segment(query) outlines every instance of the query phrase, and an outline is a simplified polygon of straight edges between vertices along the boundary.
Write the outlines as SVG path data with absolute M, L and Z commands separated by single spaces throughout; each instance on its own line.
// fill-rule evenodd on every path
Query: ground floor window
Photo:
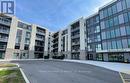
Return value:
M 120 54 L 109 54 L 108 56 L 108 60 L 112 62 L 124 62 L 124 54 L 122 53 Z
M 96 56 L 96 60 L 101 61 L 103 61 L 103 54 L 97 54 Z
M 71 57 L 72 59 L 76 59 L 79 60 L 79 53 L 72 53 Z
M 0 52 L 0 59 L 4 59 L 4 55 L 6 55 L 2 52 Z
M 88 60 L 93 60 L 93 54 L 88 54 L 86 58 Z
M 35 59 L 38 59 L 43 58 L 43 53 L 35 53 Z

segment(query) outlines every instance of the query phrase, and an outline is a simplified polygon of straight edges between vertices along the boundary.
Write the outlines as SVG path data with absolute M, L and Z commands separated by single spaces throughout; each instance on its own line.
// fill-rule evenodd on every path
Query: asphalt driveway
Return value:
M 14 63 L 19 63 L 21 67 L 25 73 L 27 77 L 31 83 L 123 83 L 120 76 L 118 72 L 113 71 L 103 68 L 91 65 L 86 65 L 86 64 L 70 62 L 58 61 L 48 60 L 44 60 L 46 61 L 22 61 L 16 62 Z

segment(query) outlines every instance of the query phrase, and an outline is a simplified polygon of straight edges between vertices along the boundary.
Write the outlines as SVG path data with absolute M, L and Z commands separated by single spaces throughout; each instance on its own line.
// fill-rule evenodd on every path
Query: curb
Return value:
M 23 68 L 20 68 L 19 64 L 17 64 L 23 77 L 26 83 L 30 83 L 30 82 L 25 74 L 22 69 Z

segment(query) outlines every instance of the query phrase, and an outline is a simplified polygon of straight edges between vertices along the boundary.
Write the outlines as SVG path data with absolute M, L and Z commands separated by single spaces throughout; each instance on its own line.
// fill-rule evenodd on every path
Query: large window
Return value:
M 116 4 L 112 6 L 112 8 L 113 14 L 117 13 L 117 8 Z
M 105 23 L 105 27 L 108 28 L 109 26 L 109 20 L 106 20 Z
M 102 34 L 102 39 L 106 39 L 106 34 L 107 33 L 103 32 L 102 32 L 101 36 Z
M 112 49 L 117 49 L 117 46 L 116 41 L 112 41 Z
M 128 14 L 126 13 L 124 13 L 124 21 L 127 22 L 129 21 L 128 16 Z
M 116 29 L 115 30 L 116 37 L 118 37 L 122 34 L 120 34 L 120 29 L 118 28 Z
M 109 21 L 110 25 L 111 28 L 114 24 L 113 22 L 113 18 L 112 17 Z
M 103 11 L 100 11 L 100 19 L 103 19 Z
M 102 43 L 103 47 L 103 50 L 107 50 L 107 43 L 105 42 Z
M 130 35 L 130 26 L 126 26 L 126 29 L 127 35 Z
M 101 24 L 101 29 L 104 29 L 105 27 L 104 21 L 102 21 Z
M 119 23 L 118 17 L 114 17 L 114 25 L 118 25 Z
M 118 12 L 122 11 L 122 8 L 121 1 L 117 3 L 117 8 Z
M 130 0 L 126 0 L 127 6 L 129 9 L 130 7 Z
M 130 48 L 130 37 L 128 40 L 128 48 Z
M 124 18 L 122 13 L 120 16 L 119 14 L 119 24 L 125 23 L 124 22 Z
M 122 42 L 123 48 L 128 48 L 128 44 L 127 39 L 122 39 Z
M 126 35 L 126 31 L 125 26 L 120 28 L 121 34 L 121 36 L 125 36 Z
M 108 12 L 106 8 L 103 12 L 105 18 L 106 17 L 108 16 Z
M 115 38 L 115 31 L 113 30 L 111 30 L 111 38 Z
M 100 32 L 100 28 L 101 27 L 97 26 L 96 27 L 95 33 L 96 33 Z
M 108 49 L 111 49 L 112 47 L 111 41 L 107 42 Z
M 123 10 L 126 9 L 126 4 L 125 0 L 122 0 L 122 4 Z
M 108 9 L 108 15 L 111 16 L 112 14 L 112 8 L 110 6 Z
M 111 38 L 111 34 L 110 31 L 108 31 L 106 32 L 107 38 L 107 39 Z
M 121 40 L 118 40 L 117 43 L 117 47 L 118 49 L 122 49 L 122 44 Z
M 96 47 L 96 51 L 102 50 L 101 49 L 101 44 L 97 44 Z

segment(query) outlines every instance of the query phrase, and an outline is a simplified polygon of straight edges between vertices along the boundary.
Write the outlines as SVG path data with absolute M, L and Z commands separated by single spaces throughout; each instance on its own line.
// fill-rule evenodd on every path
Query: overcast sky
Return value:
M 65 28 L 68 24 L 81 17 L 86 17 L 90 15 L 95 13 L 99 8 L 100 7 L 113 0 L 16 0 L 16 16 L 20 19 L 27 22 L 37 24 L 45 27 L 52 31 L 56 31 L 60 29 Z

